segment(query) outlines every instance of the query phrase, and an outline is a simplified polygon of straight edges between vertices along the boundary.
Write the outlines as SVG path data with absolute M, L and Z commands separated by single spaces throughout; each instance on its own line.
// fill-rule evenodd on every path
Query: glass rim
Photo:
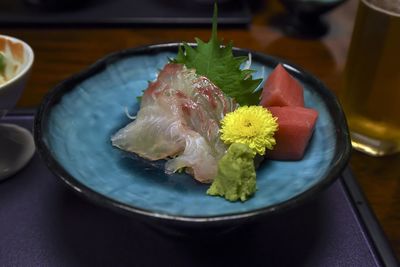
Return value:
M 398 17 L 400 18 L 400 0 L 361 0 L 364 4 L 373 9 L 379 12 L 384 13 L 388 15 Z

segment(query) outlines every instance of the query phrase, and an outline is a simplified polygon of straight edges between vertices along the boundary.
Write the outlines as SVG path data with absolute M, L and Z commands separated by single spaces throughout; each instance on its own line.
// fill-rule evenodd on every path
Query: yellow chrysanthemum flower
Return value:
M 228 145 L 235 143 L 241 143 L 247 145 L 257 153 L 261 155 L 265 155 L 265 148 L 272 149 L 276 142 L 273 136 L 278 127 L 277 118 L 273 117 L 270 111 L 261 106 L 243 106 L 229 113 L 222 119 L 220 132 L 221 134 L 221 140 Z

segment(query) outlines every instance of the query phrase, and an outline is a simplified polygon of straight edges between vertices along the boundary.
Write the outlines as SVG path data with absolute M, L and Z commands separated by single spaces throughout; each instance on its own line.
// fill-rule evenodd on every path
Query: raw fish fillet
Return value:
M 233 111 L 237 106 L 234 100 L 224 95 L 221 90 L 205 77 L 197 75 L 193 69 L 187 69 L 184 65 L 169 63 L 160 72 L 156 81 L 150 83 L 143 95 L 140 108 L 135 120 L 117 132 L 111 139 L 113 145 L 123 150 L 135 153 L 144 158 L 151 160 L 168 159 L 165 166 L 166 172 L 171 173 L 183 168 L 197 180 L 204 183 L 211 183 L 217 172 L 217 163 L 227 149 L 219 137 L 219 123 L 226 113 Z
M 276 144 L 275 148 L 266 155 L 267 158 L 277 160 L 301 160 L 303 157 L 314 130 L 318 116 L 318 112 L 315 109 L 293 106 L 286 106 L 282 107 L 268 107 L 273 116 L 278 118 L 279 129 L 275 134 Z
M 302 86 L 293 76 L 291 76 L 281 64 L 278 64 L 276 68 L 273 71 L 268 77 L 264 85 L 261 98 L 260 105 L 261 105 L 267 108 L 273 106 L 297 106 L 304 107 L 304 94 Z

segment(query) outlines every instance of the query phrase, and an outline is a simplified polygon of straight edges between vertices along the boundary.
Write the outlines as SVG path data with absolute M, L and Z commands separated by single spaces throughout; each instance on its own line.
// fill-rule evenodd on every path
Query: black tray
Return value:
M 297 208 L 276 216 L 266 218 L 256 223 L 249 224 L 224 235 L 209 235 L 205 238 L 175 237 L 157 231 L 128 217 L 94 205 L 78 197 L 51 174 L 36 154 L 31 162 L 15 176 L 0 183 L 0 266 L 7 266 L 316 266 L 397 266 L 397 261 L 365 199 L 348 168 L 330 188 L 324 191 L 313 200 Z M 31 114 L 8 115 L 3 121 L 18 124 L 31 130 L 33 118 Z

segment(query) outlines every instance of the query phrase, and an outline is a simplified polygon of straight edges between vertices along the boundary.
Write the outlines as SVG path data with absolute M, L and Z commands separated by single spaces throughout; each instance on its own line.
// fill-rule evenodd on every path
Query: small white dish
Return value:
M 14 108 L 24 89 L 34 60 L 34 54 L 32 48 L 26 43 L 16 38 L 4 35 L 0 35 L 0 50 L 4 59 L 4 68 L 0 69 L 0 120 L 7 111 Z M 10 177 L 25 166 L 33 156 L 35 149 L 33 138 L 31 133 L 27 130 L 16 125 L 6 124 L 0 122 L 0 180 Z
M 27 130 L 19 126 L 12 124 L 0 123 L 0 181 L 11 176 L 21 169 L 29 162 L 33 155 L 35 151 L 35 147 L 32 134 Z

